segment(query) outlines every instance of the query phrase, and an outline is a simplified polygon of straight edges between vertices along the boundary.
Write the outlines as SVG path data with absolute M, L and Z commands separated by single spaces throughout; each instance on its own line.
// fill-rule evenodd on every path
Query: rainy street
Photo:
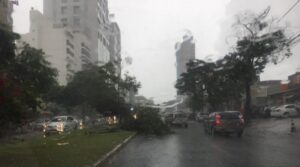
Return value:
M 296 133 L 290 133 L 290 119 L 264 119 L 254 120 L 246 130 L 241 139 L 234 135 L 227 137 L 221 135 L 211 136 L 205 134 L 201 123 L 195 122 L 189 122 L 189 126 L 187 129 L 181 128 L 174 129 L 175 133 L 164 137 L 144 136 L 138 136 L 133 139 L 107 162 L 106 167 L 184 167 L 231 167 L 235 166 L 252 167 L 300 167 L 300 161 L 299 157 L 300 153 L 300 137 L 299 133 L 300 127 L 300 118 L 294 119 L 298 132 Z

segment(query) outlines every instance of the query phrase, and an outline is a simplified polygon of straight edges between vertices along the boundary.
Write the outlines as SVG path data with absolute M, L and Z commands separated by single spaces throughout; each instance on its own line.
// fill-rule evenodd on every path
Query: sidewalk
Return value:
M 300 118 L 292 118 L 295 124 L 296 129 L 296 133 L 291 133 L 291 118 L 271 118 L 267 119 L 253 119 L 251 123 L 246 129 L 246 134 L 251 134 L 251 136 L 266 136 L 266 134 L 269 134 L 269 136 L 274 137 L 274 136 L 279 137 L 283 136 L 292 135 L 300 136 Z

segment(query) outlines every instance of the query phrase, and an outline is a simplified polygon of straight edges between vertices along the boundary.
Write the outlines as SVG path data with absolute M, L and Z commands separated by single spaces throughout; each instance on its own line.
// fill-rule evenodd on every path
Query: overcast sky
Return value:
M 129 56 L 133 58 L 133 64 L 124 68 L 137 78 L 142 83 L 141 94 L 147 97 L 153 97 L 156 102 L 161 102 L 175 98 L 176 92 L 174 85 L 176 80 L 175 53 L 174 47 L 176 42 L 180 40 L 187 30 L 191 31 L 194 36 L 196 43 L 196 58 L 202 59 L 209 55 L 215 60 L 223 56 L 227 53 L 230 46 L 227 42 L 232 33 L 232 24 L 234 20 L 234 15 L 245 10 L 261 11 L 269 5 L 271 6 L 271 15 L 281 17 L 296 0 L 198 0 L 108 0 L 110 12 L 115 14 L 115 19 L 119 24 L 121 30 L 122 40 L 122 54 L 123 58 Z M 287 76 L 295 72 L 300 65 L 300 46 L 293 47 L 294 56 L 276 66 L 270 64 L 262 75 L 262 79 L 279 79 L 286 80 Z M 29 9 L 33 7 L 42 11 L 42 0 L 19 0 L 19 6 L 15 6 L 15 10 L 13 15 L 14 21 L 14 30 L 20 33 L 24 33 L 28 32 L 29 26 Z M 300 32 L 300 24 L 299 20 L 300 12 L 300 3 L 298 6 L 283 19 L 282 24 L 287 22 L 292 27 L 291 31 Z

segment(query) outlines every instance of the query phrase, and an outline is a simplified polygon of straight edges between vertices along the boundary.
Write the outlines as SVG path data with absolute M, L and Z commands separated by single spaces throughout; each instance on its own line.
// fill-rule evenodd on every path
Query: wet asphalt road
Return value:
M 270 120 L 262 120 L 254 121 L 250 127 L 246 131 L 243 137 L 239 138 L 233 135 L 228 137 L 217 135 L 213 137 L 205 134 L 202 128 L 202 124 L 195 122 L 190 122 L 188 129 L 175 129 L 176 133 L 162 137 L 146 136 L 137 136 L 132 140 L 121 150 L 117 153 L 107 162 L 106 167 L 300 167 L 300 119 L 295 120 L 298 127 L 298 133 L 294 134 L 289 133 L 290 123 L 288 119 L 272 119 Z

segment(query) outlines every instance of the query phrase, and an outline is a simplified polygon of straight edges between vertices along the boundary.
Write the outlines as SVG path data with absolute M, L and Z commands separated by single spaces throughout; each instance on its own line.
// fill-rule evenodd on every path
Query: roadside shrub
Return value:
M 123 117 L 120 119 L 120 127 L 125 130 L 129 130 L 136 131 L 137 129 L 137 122 L 131 115 L 127 115 Z
M 151 108 L 139 108 L 137 112 L 137 120 L 133 119 L 133 117 L 129 118 L 128 117 L 126 121 L 124 121 L 123 128 L 127 128 L 129 130 L 134 130 L 141 134 L 150 134 L 161 135 L 169 133 L 170 131 L 169 127 L 165 124 L 162 121 L 158 113 L 158 110 Z

